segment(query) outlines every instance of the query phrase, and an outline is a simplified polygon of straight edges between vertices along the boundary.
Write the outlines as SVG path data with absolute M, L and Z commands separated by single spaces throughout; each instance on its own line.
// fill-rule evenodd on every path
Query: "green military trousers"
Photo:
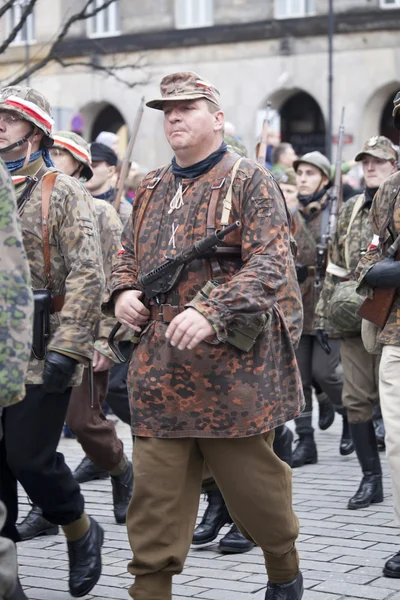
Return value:
M 172 576 L 181 572 L 192 540 L 199 504 L 204 462 L 206 462 L 226 502 L 231 517 L 245 536 L 260 546 L 263 551 L 269 580 L 275 583 L 285 583 L 295 578 L 299 569 L 299 561 L 295 544 L 299 529 L 298 520 L 292 508 L 292 484 L 291 469 L 274 454 L 272 447 L 274 435 L 272 431 L 265 434 L 248 438 L 230 439 L 189 438 L 167 439 L 136 437 L 133 458 L 133 468 L 135 475 L 133 494 L 127 517 L 128 534 L 134 557 L 129 565 L 129 572 L 136 577 L 129 594 L 136 600 L 171 600 Z

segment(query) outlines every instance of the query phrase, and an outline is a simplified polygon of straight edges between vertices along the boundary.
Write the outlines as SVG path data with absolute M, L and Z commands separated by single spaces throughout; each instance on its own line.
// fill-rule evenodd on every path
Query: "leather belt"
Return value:
M 163 304 L 150 307 L 150 319 L 152 320 L 159 321 L 165 323 L 170 323 L 179 313 L 183 312 L 184 308 L 180 306 L 176 306 L 168 304 Z
M 59 312 L 62 310 L 64 303 L 65 299 L 65 295 L 60 295 L 58 296 L 54 296 L 52 300 L 53 307 L 51 312 L 54 313 Z

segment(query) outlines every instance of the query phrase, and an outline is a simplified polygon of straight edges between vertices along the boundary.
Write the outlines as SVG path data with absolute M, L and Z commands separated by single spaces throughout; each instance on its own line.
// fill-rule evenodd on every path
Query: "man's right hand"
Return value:
M 120 322 L 137 332 L 141 331 L 142 326 L 148 322 L 150 318 L 150 311 L 145 306 L 140 299 L 142 292 L 137 290 L 127 290 L 120 293 L 116 298 L 114 303 L 115 307 L 115 316 Z

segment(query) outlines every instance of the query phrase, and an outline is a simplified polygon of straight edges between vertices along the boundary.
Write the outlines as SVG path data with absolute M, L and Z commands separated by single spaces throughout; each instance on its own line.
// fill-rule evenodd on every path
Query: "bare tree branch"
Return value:
M 60 31 L 45 57 L 8 83 L 8 85 L 16 85 L 23 81 L 44 67 L 50 62 L 56 60 L 59 62 L 57 54 L 57 48 L 61 41 L 64 39 L 72 25 L 76 22 L 88 19 L 96 15 L 118 0 L 105 0 L 101 6 L 97 7 L 90 11 L 88 11 L 89 7 L 93 4 L 94 0 L 86 0 L 82 9 L 70 17 L 62 27 Z M 35 2 L 38 0 L 31 0 L 31 2 Z
M 0 9 L 0 18 L 15 4 L 15 0 L 8 0 Z
M 37 0 L 30 0 L 24 9 L 21 15 L 20 21 L 18 23 L 13 29 L 7 38 L 0 47 L 0 54 L 2 54 L 5 50 L 15 39 L 24 26 L 26 21 L 28 17 L 32 12 Z M 15 0 L 8 4 L 10 9 L 15 4 Z

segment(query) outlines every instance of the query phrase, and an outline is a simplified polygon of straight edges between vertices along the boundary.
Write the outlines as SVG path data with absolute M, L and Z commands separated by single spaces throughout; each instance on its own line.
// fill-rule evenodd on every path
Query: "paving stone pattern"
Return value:
M 341 418 L 337 416 L 334 425 L 326 432 L 316 431 L 319 456 L 318 464 L 294 470 L 294 504 L 302 527 L 298 543 L 306 590 L 302 600 L 400 600 L 400 580 L 382 577 L 382 567 L 386 559 L 400 549 L 399 531 L 393 520 L 390 481 L 384 453 L 380 453 L 384 470 L 384 502 L 364 510 L 350 511 L 346 508 L 347 500 L 357 489 L 360 478 L 360 470 L 354 454 L 348 457 L 339 457 L 338 448 L 341 425 Z M 206 547 L 191 549 L 183 573 L 174 578 L 173 600 L 189 598 L 216 600 L 264 600 L 266 580 L 262 554 L 259 547 L 243 555 L 220 555 L 217 540 Z M 83 484 L 87 512 L 98 519 L 105 530 L 105 543 L 103 549 L 103 573 L 99 583 L 85 599 L 100 600 L 129 599 L 128 590 L 133 578 L 126 572 L 131 553 L 125 527 L 115 523 L 112 510 L 111 486 L 108 480 Z M 60 535 L 41 538 L 19 544 L 20 578 L 30 600 L 69 600 L 68 585 L 68 566 L 64 536 Z M 75 440 L 61 439 L 60 447 L 72 469 L 79 463 L 83 455 L 81 448 Z M 118 422 L 117 428 L 129 455 L 132 447 L 129 428 Z M 20 516 L 24 516 L 29 509 L 25 493 L 20 490 Z M 207 505 L 202 497 L 199 520 Z M 219 538 L 229 530 L 224 527 Z

